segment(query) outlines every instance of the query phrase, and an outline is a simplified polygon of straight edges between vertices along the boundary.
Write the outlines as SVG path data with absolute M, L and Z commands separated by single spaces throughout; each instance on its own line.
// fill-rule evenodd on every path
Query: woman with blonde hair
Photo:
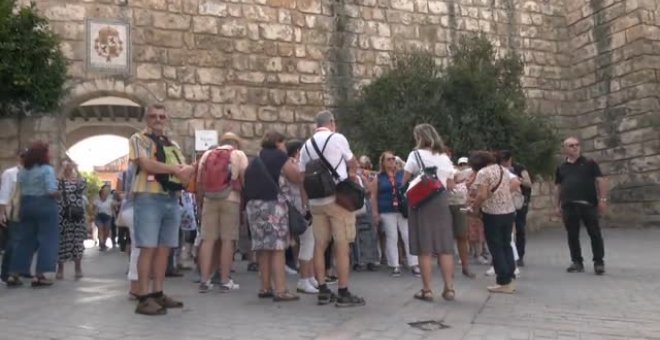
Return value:
M 382 228 L 386 238 L 385 245 L 385 252 L 388 264 L 392 271 L 392 277 L 398 277 L 401 275 L 399 259 L 399 251 L 398 246 L 399 234 L 400 232 L 407 258 L 407 264 L 414 276 L 420 276 L 417 257 L 411 254 L 409 244 L 408 218 L 401 213 L 400 206 L 403 202 L 399 189 L 403 184 L 404 171 L 397 171 L 396 158 L 393 152 L 389 151 L 385 151 L 381 155 L 379 160 L 380 170 L 376 177 L 374 189 L 371 193 L 371 201 L 373 221 L 377 224 L 382 223 Z
M 452 226 L 452 221 L 447 192 L 443 191 L 435 195 L 420 206 L 415 208 L 409 207 L 409 227 L 410 249 L 411 254 L 418 256 L 422 279 L 423 288 L 413 297 L 425 301 L 433 301 L 433 295 L 431 287 L 432 265 L 434 254 L 439 257 L 444 284 L 442 297 L 449 302 L 455 298 L 454 281 L 453 283 L 454 261 L 453 255 L 454 247 L 454 240 Z M 429 124 L 420 124 L 415 127 L 413 132 L 416 143 L 416 149 L 409 154 L 404 170 L 403 183 L 407 183 L 412 178 L 422 172 L 434 173 L 448 191 L 454 188 L 454 168 L 452 162 L 445 152 L 444 144 L 434 127 Z

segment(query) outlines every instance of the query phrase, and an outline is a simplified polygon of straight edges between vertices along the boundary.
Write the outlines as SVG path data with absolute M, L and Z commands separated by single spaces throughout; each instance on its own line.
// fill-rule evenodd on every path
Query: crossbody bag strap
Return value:
M 425 165 L 418 150 L 417 150 L 415 151 L 414 152 L 415 158 L 417 163 L 420 168 L 419 172 L 422 173 L 424 172 L 425 166 Z
M 328 143 L 329 139 L 334 135 L 334 133 L 329 136 L 324 145 L 324 146 L 323 150 L 319 149 L 319 148 L 313 136 L 312 135 L 311 141 L 314 148 L 320 159 L 328 169 L 336 180 L 340 180 L 340 177 L 335 168 L 330 164 L 328 160 L 324 157 L 323 152 Z
M 256 157 L 255 160 L 259 165 L 259 166 L 266 176 L 271 184 L 272 185 L 273 185 L 280 195 L 284 198 L 287 203 L 291 203 L 290 202 L 284 194 L 281 189 L 281 188 L 275 181 L 272 177 L 270 173 L 267 169 L 263 161 L 260 157 Z
M 491 193 L 495 193 L 501 184 L 503 177 L 503 170 L 501 166 L 498 166 L 500 170 L 500 177 L 498 182 L 496 186 L 492 189 L 491 188 Z

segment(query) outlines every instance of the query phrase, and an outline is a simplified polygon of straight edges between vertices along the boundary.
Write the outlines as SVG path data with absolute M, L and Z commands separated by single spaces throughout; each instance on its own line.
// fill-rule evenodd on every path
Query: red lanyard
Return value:
M 387 175 L 392 188 L 393 206 L 394 208 L 398 208 L 399 204 L 398 190 L 395 176 L 391 176 Z

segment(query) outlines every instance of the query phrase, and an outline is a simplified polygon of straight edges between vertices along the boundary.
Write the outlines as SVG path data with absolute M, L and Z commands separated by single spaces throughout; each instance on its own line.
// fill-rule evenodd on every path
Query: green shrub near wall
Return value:
M 554 167 L 554 157 L 559 143 L 554 130 L 546 118 L 532 115 L 526 112 L 526 100 L 521 84 L 523 65 L 515 53 L 497 57 L 492 43 L 484 36 L 463 36 L 452 48 L 448 66 L 443 68 L 437 65 L 431 55 L 422 53 L 395 58 L 392 68 L 363 89 L 357 98 L 341 116 L 341 125 L 351 139 L 359 142 L 358 148 L 376 159 L 383 150 L 391 150 L 405 158 L 414 146 L 412 130 L 417 123 L 429 123 L 435 126 L 454 152 L 454 158 L 468 154 L 472 150 L 492 150 L 509 149 L 513 150 L 516 160 L 525 164 L 533 174 L 550 174 Z

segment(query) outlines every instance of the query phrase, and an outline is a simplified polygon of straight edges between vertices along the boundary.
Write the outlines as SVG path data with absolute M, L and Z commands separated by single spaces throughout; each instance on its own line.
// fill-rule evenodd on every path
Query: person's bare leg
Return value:
M 430 254 L 420 254 L 418 257 L 420 270 L 422 278 L 423 290 L 427 291 L 431 291 L 432 265 L 433 260 Z
M 440 257 L 441 270 L 445 288 L 445 290 L 454 290 L 454 259 L 453 255 L 449 254 L 441 254 Z
M 150 285 L 152 270 L 152 266 L 157 249 L 158 248 L 141 248 L 140 253 L 138 259 L 138 279 L 139 289 L 138 294 L 141 296 L 145 296 L 153 292 Z
M 334 246 L 335 265 L 338 278 L 338 288 L 347 288 L 349 282 L 350 270 L 349 247 L 348 242 L 343 241 L 339 242 L 335 241 Z
M 56 275 L 56 279 L 61 279 L 63 278 L 64 264 L 63 262 L 58 262 Z
M 214 249 L 215 242 L 211 241 L 202 241 L 201 245 L 199 249 L 198 261 L 199 263 L 201 283 L 207 282 L 212 274 L 213 265 L 217 261 L 213 261 Z
M 223 283 L 228 283 L 230 279 L 231 271 L 233 264 L 234 242 L 230 240 L 222 240 L 221 245 L 220 257 L 221 281 Z
M 315 241 L 314 254 L 313 263 L 314 261 L 314 270 L 316 274 L 316 278 L 320 286 L 321 285 L 325 284 L 326 273 L 325 262 L 325 252 L 327 247 L 329 243 L 321 241 Z
M 269 251 L 257 251 L 257 256 L 260 274 L 261 284 L 261 291 L 267 292 L 272 290 L 271 281 L 271 255 Z
M 287 290 L 286 282 L 285 265 L 285 255 L 283 250 L 277 250 L 271 252 L 271 264 L 271 271 L 273 279 L 274 285 L 274 290 L 276 294 L 284 294 Z
M 168 247 L 159 246 L 155 252 L 153 263 L 153 292 L 163 292 L 163 288 L 165 279 L 165 275 L 167 267 L 169 254 L 172 248 Z
M 462 273 L 470 278 L 472 274 L 469 269 L 469 243 L 466 237 L 457 237 L 456 242 L 458 250 L 460 261 L 461 259 Z
M 312 261 L 305 261 L 301 260 L 299 261 L 300 267 L 300 278 L 304 279 L 308 279 L 314 276 L 313 263 Z
M 82 259 L 80 258 L 76 259 L 74 259 L 75 274 L 76 278 L 80 278 L 83 276 L 81 262 Z

